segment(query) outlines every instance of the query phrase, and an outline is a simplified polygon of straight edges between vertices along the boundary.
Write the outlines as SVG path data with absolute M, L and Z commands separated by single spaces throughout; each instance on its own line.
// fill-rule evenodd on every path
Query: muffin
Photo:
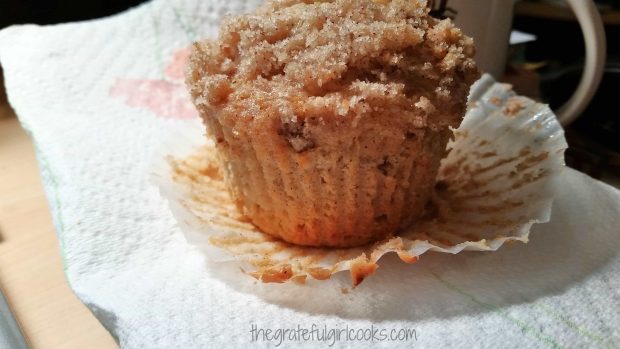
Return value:
M 226 18 L 221 25 L 219 38 L 193 44 L 187 75 L 187 86 L 206 127 L 207 134 L 215 143 L 226 184 L 239 210 L 264 232 L 294 244 L 325 247 L 348 247 L 366 244 L 391 236 L 423 215 L 433 188 L 441 159 L 446 155 L 446 144 L 463 118 L 469 87 L 480 75 L 474 63 L 474 43 L 449 21 L 431 18 L 425 0 L 343 0 L 323 1 L 279 0 L 266 3 L 250 14 Z

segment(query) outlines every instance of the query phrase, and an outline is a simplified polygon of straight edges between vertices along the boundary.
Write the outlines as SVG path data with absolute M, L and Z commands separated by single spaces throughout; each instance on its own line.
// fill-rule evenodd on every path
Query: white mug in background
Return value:
M 505 68 L 513 16 L 513 8 L 516 0 L 428 0 L 434 14 L 452 18 L 463 31 L 474 38 L 476 49 L 476 61 L 481 70 L 491 74 L 497 79 L 501 79 Z M 566 0 L 575 14 L 583 33 L 586 50 L 585 65 L 579 86 L 569 100 L 555 112 L 563 125 L 567 125 L 576 119 L 587 106 L 596 91 L 602 77 L 606 56 L 606 42 L 604 28 L 599 12 L 592 0 Z

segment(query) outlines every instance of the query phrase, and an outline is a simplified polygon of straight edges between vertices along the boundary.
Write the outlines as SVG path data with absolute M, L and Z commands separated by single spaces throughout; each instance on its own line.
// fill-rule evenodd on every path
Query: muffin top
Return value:
M 439 129 L 458 126 L 462 119 L 469 87 L 480 75 L 472 58 L 474 54 L 473 40 L 454 27 L 450 20 L 437 20 L 428 14 L 429 10 L 424 0 L 337 0 L 327 1 L 297 0 L 276 0 L 265 3 L 253 13 L 224 19 L 217 39 L 194 43 L 187 78 L 188 85 L 195 104 L 205 117 L 217 117 L 220 123 L 234 127 L 249 128 L 262 118 L 276 119 L 285 126 L 310 117 L 329 123 L 334 120 L 350 120 L 353 126 L 363 117 L 379 117 L 401 112 L 403 117 L 409 117 L 412 127 Z

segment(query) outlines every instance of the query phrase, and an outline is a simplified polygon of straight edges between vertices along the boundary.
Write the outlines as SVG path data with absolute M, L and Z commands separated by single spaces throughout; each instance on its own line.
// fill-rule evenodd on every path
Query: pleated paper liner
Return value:
M 239 214 L 226 189 L 219 171 L 215 147 L 203 136 L 203 127 L 198 120 L 175 125 L 174 137 L 164 144 L 160 159 L 155 166 L 154 179 L 164 197 L 169 200 L 172 211 L 188 241 L 198 246 L 214 261 L 238 261 L 242 271 L 264 282 L 305 281 L 308 277 L 323 280 L 340 271 L 350 271 L 354 287 L 377 270 L 377 261 L 387 252 L 395 252 L 405 263 L 414 263 L 424 252 L 432 251 L 456 254 L 464 250 L 493 251 L 509 241 L 527 242 L 531 225 L 549 221 L 555 184 L 564 166 L 564 151 L 567 147 L 562 128 L 547 106 L 516 95 L 508 85 L 497 83 L 486 74 L 471 89 L 468 113 L 449 145 L 450 153 L 442 162 L 435 191 L 426 216 L 415 224 L 391 238 L 364 247 L 341 249 L 327 249 L 298 246 L 281 241 L 261 232 Z

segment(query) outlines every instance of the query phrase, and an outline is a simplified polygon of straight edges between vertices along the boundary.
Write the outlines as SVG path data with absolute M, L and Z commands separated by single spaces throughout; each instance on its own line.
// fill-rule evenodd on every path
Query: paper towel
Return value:
M 454 347 L 458 348 L 533 347 L 620 347 L 620 256 L 620 192 L 571 169 L 564 172 L 550 223 L 534 227 L 529 244 L 514 244 L 492 253 L 467 253 L 454 256 L 431 253 L 414 265 L 402 265 L 390 257 L 379 262 L 382 272 L 365 280 L 363 286 L 343 293 L 349 282 L 345 275 L 320 284 L 255 285 L 227 265 L 210 265 L 199 252 L 186 243 L 158 190 L 149 183 L 149 161 L 155 148 L 175 124 L 193 116 L 185 98 L 176 63 L 192 40 L 215 34 L 217 21 L 226 13 L 247 10 L 257 2 L 231 1 L 155 1 L 120 15 L 102 20 L 42 27 L 30 25 L 11 27 L 0 32 L 0 57 L 9 99 L 25 128 L 33 135 L 43 179 L 64 256 L 66 276 L 73 290 L 125 348 L 274 347 L 277 342 L 252 341 L 251 330 L 323 326 L 329 329 L 415 329 L 417 339 L 410 341 L 337 341 L 333 347 Z M 331 343 L 308 339 L 300 342 L 285 341 L 280 347 L 325 347 Z

